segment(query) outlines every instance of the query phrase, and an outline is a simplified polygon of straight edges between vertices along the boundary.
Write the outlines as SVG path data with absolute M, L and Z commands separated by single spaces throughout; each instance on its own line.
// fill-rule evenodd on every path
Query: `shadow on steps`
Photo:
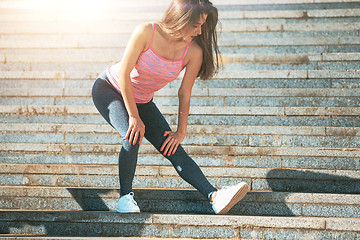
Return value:
M 268 172 L 265 179 L 256 179 L 252 181 L 251 190 L 228 214 L 241 215 L 276 216 L 298 216 L 302 215 L 301 206 L 301 200 L 297 202 L 287 202 L 286 198 L 291 194 L 301 193 L 328 194 L 330 198 L 334 194 L 360 194 L 360 179 L 342 176 L 306 171 L 282 169 L 273 169 Z M 135 197 L 142 212 L 167 213 L 213 214 L 210 204 L 202 195 L 195 190 L 148 189 L 134 189 Z M 95 189 L 69 188 L 68 190 L 81 208 L 83 211 L 114 211 L 116 208 L 116 203 L 119 196 L 118 190 L 114 189 Z M 241 180 L 237 178 L 235 182 Z M 309 195 L 310 200 L 313 197 Z
M 110 236 L 142 236 L 143 232 L 152 227 L 149 222 L 153 212 L 159 213 L 163 212 L 179 214 L 213 214 L 209 203 L 201 194 L 194 190 L 142 189 L 134 189 L 135 196 L 143 213 L 139 215 L 129 214 L 119 214 L 112 212 L 115 208 L 119 193 L 117 189 L 101 189 L 67 188 L 73 198 L 72 202 L 76 202 L 81 207 L 80 211 L 27 211 L 3 212 L 1 216 L 0 234 L 34 233 L 42 235 L 59 236 L 63 235 L 80 236 L 102 236 L 106 233 Z M 271 192 L 262 192 L 252 191 L 229 212 L 230 215 L 291 216 L 320 216 L 325 213 L 327 217 L 350 217 L 359 218 L 358 205 L 343 207 L 341 205 L 335 206 L 329 202 L 330 204 L 315 202 L 311 204 L 311 199 L 316 198 L 318 193 L 327 194 L 322 199 L 331 198 L 331 194 L 339 194 L 348 193 L 359 194 L 359 179 L 315 172 L 280 169 L 273 169 L 267 175 L 265 181 L 268 185 Z M 338 206 L 342 207 L 339 212 Z
M 353 178 L 346 176 L 340 176 L 331 174 L 319 173 L 312 171 L 304 171 L 285 169 L 274 169 L 269 171 L 266 177 L 266 181 L 270 190 L 274 191 L 287 192 L 317 193 L 324 193 L 347 194 L 360 194 L 360 178 Z M 335 169 L 333 172 L 337 172 Z M 342 171 L 345 173 L 347 171 Z

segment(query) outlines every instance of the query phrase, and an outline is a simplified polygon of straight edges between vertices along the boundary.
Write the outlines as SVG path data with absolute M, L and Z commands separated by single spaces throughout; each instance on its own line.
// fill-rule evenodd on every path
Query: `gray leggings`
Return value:
M 134 145 L 130 144 L 128 140 L 124 138 L 129 127 L 128 114 L 121 94 L 110 84 L 104 71 L 93 84 L 92 94 L 93 102 L 98 110 L 108 123 L 118 131 L 123 138 L 123 145 L 119 157 L 119 163 L 120 194 L 125 195 L 132 191 L 132 184 L 135 172 L 137 162 L 139 146 L 138 144 Z M 207 198 L 210 193 L 217 189 L 210 184 L 198 166 L 188 155 L 184 150 L 180 144 L 177 151 L 170 156 L 165 156 L 172 164 L 181 177 L 195 188 Z M 160 148 L 166 137 L 163 136 L 163 132 L 171 130 L 167 122 L 152 100 L 150 102 L 142 104 L 137 104 L 139 115 L 145 126 L 145 137 L 160 153 Z

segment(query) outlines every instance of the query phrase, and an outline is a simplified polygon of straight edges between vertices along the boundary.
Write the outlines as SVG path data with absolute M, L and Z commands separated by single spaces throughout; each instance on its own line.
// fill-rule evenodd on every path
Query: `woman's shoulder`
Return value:
M 190 43 L 189 48 L 189 50 L 195 53 L 196 54 L 201 54 L 202 56 L 203 50 L 198 43 L 194 40 Z
M 153 31 L 153 27 L 152 23 L 148 22 L 149 23 L 143 23 L 136 26 L 134 30 L 134 34 L 139 35 L 137 36 L 145 37 L 149 35 L 151 36 Z
M 133 45 L 142 46 L 143 46 L 143 51 L 149 47 L 151 41 L 152 35 L 153 30 L 152 23 L 143 23 L 138 25 L 137 25 L 133 31 L 130 41 Z
M 203 50 L 195 40 L 193 40 L 190 44 L 185 57 L 185 62 L 188 62 L 191 59 L 193 59 L 197 61 L 200 59 L 202 59 L 203 54 Z M 188 61 L 186 61 L 187 59 Z
M 203 51 L 201 47 L 193 40 L 190 44 L 186 53 L 184 60 L 184 65 L 187 66 L 188 66 L 189 63 L 201 63 L 203 59 Z

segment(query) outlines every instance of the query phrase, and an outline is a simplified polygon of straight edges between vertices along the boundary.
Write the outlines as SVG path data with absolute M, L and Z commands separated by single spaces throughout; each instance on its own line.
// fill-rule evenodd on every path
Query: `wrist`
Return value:
M 186 130 L 179 130 L 178 128 L 177 133 L 179 134 L 184 137 L 185 137 L 186 133 Z
M 137 114 L 129 114 L 129 118 L 137 119 L 141 117 Z

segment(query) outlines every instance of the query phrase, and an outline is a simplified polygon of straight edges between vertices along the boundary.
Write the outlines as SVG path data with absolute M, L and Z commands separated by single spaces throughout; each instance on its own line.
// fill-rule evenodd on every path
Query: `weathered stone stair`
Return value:
M 27 239 L 42 237 L 48 239 L 86 237 L 195 238 L 208 239 L 221 238 L 246 239 L 360 239 L 360 2 L 350 0 L 305 0 L 213 1 L 219 8 L 222 31 L 219 38 L 225 68 L 213 79 L 205 81 L 197 80 L 193 90 L 188 132 L 183 145 L 215 186 L 219 187 L 245 181 L 251 186 L 248 195 L 225 216 L 214 215 L 208 202 L 180 178 L 170 164 L 145 140 L 142 146 L 134 183 L 135 196 L 143 213 L 126 215 L 114 213 L 118 196 L 117 156 L 121 146 L 121 138 L 101 117 L 92 104 L 91 87 L 98 74 L 109 65 L 119 60 L 132 30 L 140 22 L 158 20 L 168 3 L 160 0 L 128 2 L 111 0 L 101 1 L 51 1 L 0 0 L 0 238 Z M 169 122 L 176 128 L 177 118 L 177 88 L 181 82 L 179 78 L 157 93 L 155 100 Z

